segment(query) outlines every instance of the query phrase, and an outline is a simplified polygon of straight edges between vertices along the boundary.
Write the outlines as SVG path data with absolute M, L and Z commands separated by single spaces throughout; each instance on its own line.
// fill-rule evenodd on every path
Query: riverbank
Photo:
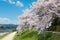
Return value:
M 48 32 L 50 31 L 46 32 L 43 32 L 39 34 L 37 33 L 39 32 L 35 31 L 29 30 L 31 31 L 27 30 L 25 31 L 24 31 L 20 34 L 22 35 L 15 34 L 17 35 L 15 35 L 13 40 L 60 40 L 60 32 L 52 32 L 54 31 Z
M 4 38 L 6 36 L 11 33 L 13 32 L 6 32 L 4 33 L 0 33 L 0 39 Z
M 9 34 L 0 40 L 13 40 L 13 38 L 16 33 L 17 32 L 13 32 Z

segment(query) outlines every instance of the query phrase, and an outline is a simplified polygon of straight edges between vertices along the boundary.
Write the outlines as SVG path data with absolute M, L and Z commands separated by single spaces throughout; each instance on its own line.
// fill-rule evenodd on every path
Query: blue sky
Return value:
M 34 1 L 35 2 L 38 0 L 0 0 L 0 24 L 6 24 L 4 23 L 9 24 L 14 23 L 12 24 L 17 23 L 18 18 L 19 14 L 21 16 L 23 14 L 23 10 L 30 8 L 30 7 Z

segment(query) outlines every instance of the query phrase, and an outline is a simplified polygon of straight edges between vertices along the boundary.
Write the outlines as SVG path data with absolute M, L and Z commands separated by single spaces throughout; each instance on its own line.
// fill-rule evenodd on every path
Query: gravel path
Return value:
M 10 34 L 3 38 L 2 40 L 13 40 L 13 38 L 16 33 L 17 32 L 14 32 Z

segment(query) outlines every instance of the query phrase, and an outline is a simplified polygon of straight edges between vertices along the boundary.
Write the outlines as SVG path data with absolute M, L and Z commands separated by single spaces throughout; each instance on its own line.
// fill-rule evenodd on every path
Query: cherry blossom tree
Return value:
M 59 12 L 60 14 L 60 0 L 37 0 L 37 2 L 33 2 L 31 8 L 27 10 L 24 10 L 24 11 L 23 15 L 18 18 L 20 19 L 19 21 L 20 25 L 19 23 L 20 26 L 17 28 L 21 28 L 17 30 L 19 30 L 30 29 L 28 30 L 34 29 L 38 31 L 43 31 L 47 29 L 45 28 L 49 28 L 51 25 L 52 21 L 56 16 L 60 16 Z

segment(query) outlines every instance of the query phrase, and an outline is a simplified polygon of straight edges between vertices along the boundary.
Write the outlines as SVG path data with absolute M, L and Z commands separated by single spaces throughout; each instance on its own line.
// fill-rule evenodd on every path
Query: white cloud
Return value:
M 8 0 L 9 3 L 14 4 L 16 3 L 12 0 Z
M 0 24 L 18 24 L 17 20 L 12 20 L 8 18 L 0 18 Z
M 4 0 L 2 1 L 9 2 L 11 4 L 13 4 L 17 6 L 22 7 L 24 6 L 22 2 L 18 1 L 10 0 Z
M 23 3 L 22 3 L 19 1 L 14 2 L 13 0 L 9 0 L 7 1 L 11 4 L 15 4 L 16 6 L 23 7 Z
M 19 1 L 17 1 L 16 4 L 18 6 L 23 7 L 23 3 L 22 3 Z

